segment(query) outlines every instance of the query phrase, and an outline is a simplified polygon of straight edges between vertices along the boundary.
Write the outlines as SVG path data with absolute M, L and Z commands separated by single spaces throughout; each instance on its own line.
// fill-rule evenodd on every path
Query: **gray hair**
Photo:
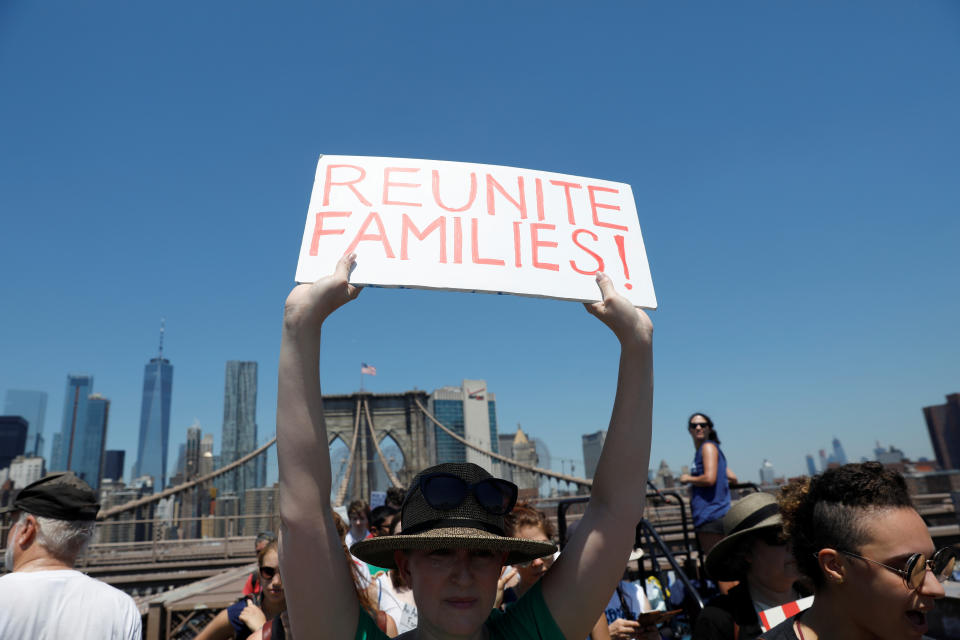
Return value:
M 19 523 L 25 522 L 27 515 L 33 515 L 37 524 L 37 543 L 55 557 L 72 563 L 83 551 L 92 538 L 96 521 L 70 521 L 38 516 L 21 511 Z

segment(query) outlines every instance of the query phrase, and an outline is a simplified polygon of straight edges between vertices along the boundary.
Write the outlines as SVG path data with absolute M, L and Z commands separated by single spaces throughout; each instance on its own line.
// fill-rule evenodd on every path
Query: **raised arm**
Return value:
M 349 272 L 356 259 L 351 253 L 340 260 L 334 273 L 313 283 L 296 286 L 289 295 L 285 306 L 279 366 L 277 422 L 281 528 L 279 540 L 281 570 L 292 632 L 295 637 L 337 640 L 354 637 L 359 613 L 359 605 L 331 512 L 331 471 L 319 376 L 319 353 L 322 323 L 330 313 L 358 295 L 360 290 L 348 283 Z
M 558 560 L 543 578 L 542 590 L 547 606 L 566 638 L 585 638 L 609 599 L 623 573 L 634 539 L 636 525 L 643 515 L 651 438 L 653 379 L 652 356 L 652 325 L 647 315 L 617 293 L 609 277 L 598 273 L 597 281 L 604 299 L 600 302 L 586 305 L 588 311 L 606 324 L 618 338 L 621 348 L 616 396 L 605 442 L 594 478 L 590 501 L 580 524 Z

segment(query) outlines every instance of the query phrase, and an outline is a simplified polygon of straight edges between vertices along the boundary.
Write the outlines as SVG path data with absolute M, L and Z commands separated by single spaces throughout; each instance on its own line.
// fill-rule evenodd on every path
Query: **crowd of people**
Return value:
M 621 346 L 617 384 L 608 431 L 587 507 L 560 550 L 551 519 L 531 504 L 517 502 L 518 488 L 472 463 L 445 463 L 421 470 L 405 489 L 393 488 L 382 506 L 354 500 L 341 517 L 331 503 L 331 470 L 319 375 L 319 353 L 324 319 L 360 294 L 347 278 L 356 256 L 347 255 L 331 276 L 295 288 L 287 299 L 282 333 L 277 416 L 281 530 L 256 537 L 257 567 L 244 584 L 236 602 L 219 613 L 196 638 L 374 640 L 398 637 L 408 640 L 654 639 L 673 636 L 665 618 L 650 617 L 652 606 L 641 585 L 626 579 L 625 567 L 642 554 L 634 548 L 636 523 L 642 518 L 651 435 L 652 393 L 652 326 L 646 315 L 617 293 L 608 277 L 596 276 L 603 300 L 585 307 L 614 333 Z M 690 486 L 693 519 L 706 576 L 721 587 L 703 611 L 689 611 L 693 640 L 801 640 L 921 638 L 927 629 L 926 615 L 945 593 L 941 583 L 952 574 L 957 555 L 952 546 L 937 550 L 901 476 L 877 463 L 850 464 L 786 484 L 778 494 L 754 493 L 732 503 L 729 485 L 737 479 L 727 465 L 711 418 L 695 412 L 686 423 L 696 451 L 692 471 L 679 479 Z M 91 537 L 98 506 L 95 493 L 72 473 L 50 475 L 22 490 L 6 513 L 10 523 L 4 563 L 12 572 L 0 579 L 0 638 L 140 638 L 141 618 L 131 597 L 74 569 L 74 564 Z M 765 631 L 765 612 L 812 597 L 812 605 Z

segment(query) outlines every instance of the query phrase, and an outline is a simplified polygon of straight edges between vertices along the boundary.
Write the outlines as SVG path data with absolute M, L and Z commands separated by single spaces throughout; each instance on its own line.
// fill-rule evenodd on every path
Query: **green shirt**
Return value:
M 543 598 L 539 581 L 520 600 L 505 612 L 493 610 L 485 623 L 490 640 L 564 640 L 564 636 L 554 620 Z M 378 629 L 373 619 L 361 608 L 355 640 L 389 640 L 388 636 Z

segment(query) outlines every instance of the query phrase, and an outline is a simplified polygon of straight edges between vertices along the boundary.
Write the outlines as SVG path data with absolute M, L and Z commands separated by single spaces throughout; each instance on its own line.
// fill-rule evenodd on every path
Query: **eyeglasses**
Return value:
M 952 574 L 957 557 L 956 551 L 950 547 L 944 547 L 934 553 L 933 557 L 928 560 L 923 553 L 912 554 L 907 560 L 903 569 L 899 569 L 863 556 L 850 552 L 841 550 L 840 553 L 867 561 L 885 568 L 901 576 L 909 588 L 915 590 L 920 588 L 924 581 L 927 568 L 931 571 L 939 582 L 943 582 Z
M 707 423 L 691 423 L 688 425 L 688 429 L 693 430 L 700 428 L 707 429 L 711 426 Z
M 554 554 L 551 554 L 544 556 L 523 562 L 517 563 L 512 566 L 519 568 L 526 568 L 532 566 L 536 560 L 541 560 L 547 567 L 551 566 L 554 560 Z
M 516 502 L 518 491 L 516 484 L 497 478 L 487 478 L 472 484 L 455 475 L 441 472 L 424 475 L 420 477 L 418 486 L 426 502 L 434 509 L 446 511 L 457 508 L 471 492 L 480 506 L 489 513 L 496 515 L 504 515 L 511 511 Z
M 259 574 L 262 580 L 267 582 L 271 581 L 273 577 L 279 573 L 278 567 L 265 566 L 261 566 L 259 569 Z

